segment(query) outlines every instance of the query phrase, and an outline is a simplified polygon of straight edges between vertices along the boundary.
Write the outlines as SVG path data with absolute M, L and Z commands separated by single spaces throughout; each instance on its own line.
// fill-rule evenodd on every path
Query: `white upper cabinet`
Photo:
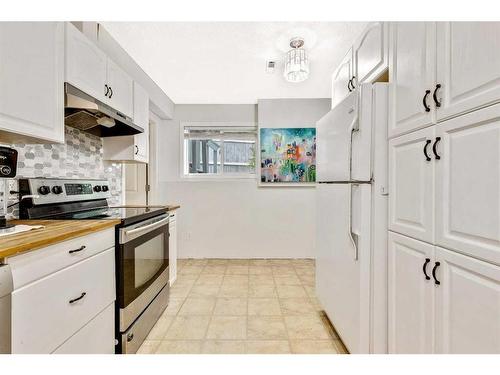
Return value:
M 76 27 L 70 23 L 66 23 L 66 81 L 89 95 L 105 103 L 116 110 L 131 118 L 133 115 L 133 81 L 131 77 L 115 63 L 105 55 L 103 51 L 82 33 Z
M 1 22 L 0 27 L 0 139 L 7 142 L 36 143 L 46 142 L 59 143 L 64 142 L 64 22 Z
M 390 24 L 389 79 L 391 83 L 389 89 L 389 138 L 430 125 L 434 122 L 434 114 L 431 89 L 433 89 L 435 80 L 435 53 L 436 49 L 435 42 L 435 23 L 429 22 L 402 22 Z
M 437 79 L 436 84 L 440 85 L 436 94 L 440 106 L 437 111 L 438 121 L 496 102 L 500 101 L 500 22 L 438 22 L 437 27 Z
M 134 123 L 144 129 L 144 132 L 135 136 L 135 146 L 134 155 L 136 160 L 147 163 L 149 159 L 149 98 L 147 92 L 138 84 L 134 81 Z
M 361 36 L 357 41 L 353 48 L 354 67 L 355 67 L 353 74 L 354 78 L 350 87 L 356 87 L 365 82 L 369 82 L 378 78 L 388 67 L 388 34 L 387 30 L 388 24 L 384 22 L 374 22 L 369 24 Z
M 433 349 L 432 337 L 433 327 L 433 298 L 434 290 L 431 275 L 434 246 L 404 236 L 389 232 L 388 251 L 388 345 L 389 353 L 414 354 L 432 353 Z
M 115 63 L 109 59 L 107 61 L 107 84 L 109 88 L 109 91 L 107 95 L 107 99 L 105 102 L 113 108 L 132 118 L 134 114 L 133 93 L 133 81 L 131 77 Z
M 448 248 L 495 263 L 500 265 L 500 104 L 445 121 L 436 126 L 436 136 L 440 138 L 435 148 L 440 159 L 435 161 L 436 169 L 436 244 Z
M 353 58 L 352 47 L 345 56 L 340 64 L 334 72 L 332 76 L 332 97 L 331 108 L 333 108 L 340 102 L 353 90 L 351 86 L 351 79 L 353 75 Z
M 69 83 L 91 96 L 101 101 L 105 102 L 107 98 L 106 96 L 107 68 L 107 56 L 89 39 L 74 26 L 70 23 L 66 23 L 66 71 L 65 80 Z
M 434 140 L 434 128 L 430 127 L 389 140 L 389 229 L 408 236 L 432 243 L 434 235 L 434 166 L 432 150 L 432 144 Z
M 436 329 L 435 334 L 436 344 L 435 353 L 456 354 L 500 354 L 500 267 L 440 248 L 436 246 L 435 251 L 436 264 L 439 262 L 439 266 L 436 271 L 436 277 L 440 284 L 436 287 Z

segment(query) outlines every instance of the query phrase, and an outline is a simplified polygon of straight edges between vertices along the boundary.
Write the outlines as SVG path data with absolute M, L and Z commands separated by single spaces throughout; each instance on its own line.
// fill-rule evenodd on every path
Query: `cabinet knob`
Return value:
M 440 156 L 437 152 L 437 146 L 441 139 L 441 137 L 436 137 L 432 148 L 434 155 L 436 160 L 440 160 Z
M 426 281 L 427 280 L 430 280 L 430 275 L 429 277 L 426 271 L 428 263 L 431 261 L 430 258 L 426 258 L 424 263 L 423 265 L 423 269 L 422 269 L 425 276 Z
M 110 90 L 109 97 L 110 99 L 113 95 L 113 91 L 111 86 L 109 86 L 109 92 Z
M 135 150 L 136 148 L 135 155 L 138 155 L 139 151 L 139 149 L 137 145 L 135 145 Z
M 109 91 L 109 87 L 106 83 L 105 85 L 105 95 L 107 98 Z

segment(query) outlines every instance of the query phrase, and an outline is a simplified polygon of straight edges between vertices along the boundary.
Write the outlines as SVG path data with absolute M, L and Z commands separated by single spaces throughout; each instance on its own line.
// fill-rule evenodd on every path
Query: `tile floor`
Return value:
M 138 353 L 177 354 L 198 354 L 202 353 L 223 354 L 324 354 L 346 353 L 345 348 L 324 315 L 315 296 L 314 279 L 315 268 L 314 261 L 309 259 L 181 259 L 178 262 L 178 278 L 171 289 L 170 304 L 141 347 Z

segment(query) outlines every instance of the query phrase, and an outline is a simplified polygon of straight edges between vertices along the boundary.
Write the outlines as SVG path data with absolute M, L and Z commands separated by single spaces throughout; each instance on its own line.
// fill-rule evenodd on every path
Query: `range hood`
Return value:
M 133 123 L 132 119 L 89 95 L 67 83 L 65 85 L 65 125 L 73 127 L 100 137 L 122 136 L 139 134 L 143 132 L 143 129 Z

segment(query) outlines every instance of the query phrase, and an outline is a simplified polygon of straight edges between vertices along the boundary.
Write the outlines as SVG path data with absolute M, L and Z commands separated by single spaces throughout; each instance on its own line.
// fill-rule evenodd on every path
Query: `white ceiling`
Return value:
M 208 22 L 103 22 L 102 24 L 111 34 L 176 104 L 245 104 L 256 103 L 259 98 L 319 98 L 330 97 L 331 74 L 366 24 L 359 22 Z M 311 72 L 308 80 L 300 83 L 290 83 L 285 81 L 282 74 L 284 56 L 289 39 L 294 36 L 301 36 L 305 38 L 305 47 L 309 52 Z M 277 60 L 277 67 L 273 75 L 266 72 L 266 60 Z

